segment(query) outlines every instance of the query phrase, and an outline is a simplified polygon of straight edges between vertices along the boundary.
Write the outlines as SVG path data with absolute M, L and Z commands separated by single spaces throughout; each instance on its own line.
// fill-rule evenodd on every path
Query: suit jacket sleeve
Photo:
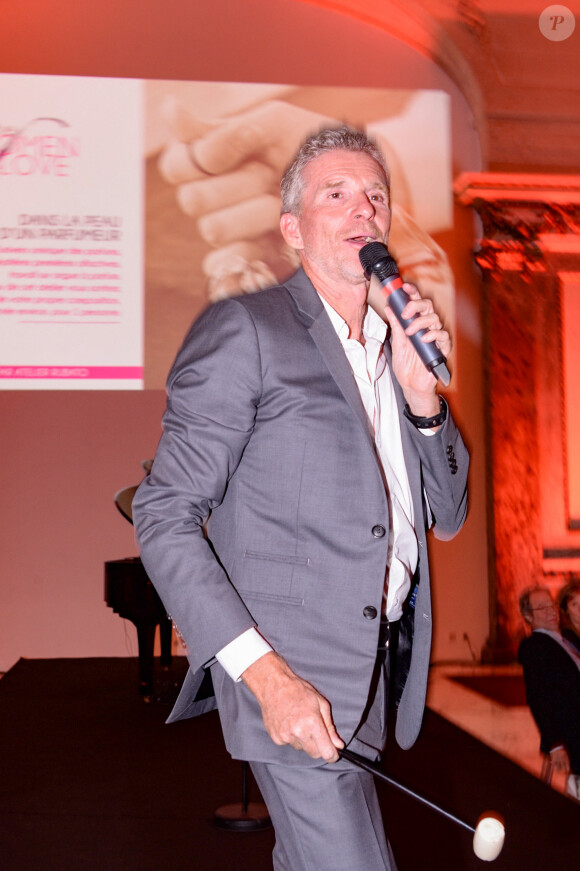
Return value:
M 468 503 L 468 494 L 467 483 L 469 464 L 469 455 L 449 410 L 447 419 L 439 430 L 433 435 L 429 436 L 422 433 L 401 414 L 401 425 L 406 428 L 420 458 L 421 482 L 425 507 L 427 511 L 426 525 L 433 528 L 433 533 L 439 540 L 451 540 L 463 526 L 467 515 Z
M 163 432 L 151 473 L 140 485 L 133 503 L 133 516 L 142 560 L 170 615 L 175 615 L 178 628 L 188 648 L 190 661 L 194 671 L 211 660 L 216 652 L 255 623 L 205 536 L 204 525 L 210 513 L 220 502 L 251 435 L 261 388 L 259 349 L 252 321 L 235 301 L 229 300 L 210 307 L 192 326 L 169 376 L 167 408 L 163 420 Z

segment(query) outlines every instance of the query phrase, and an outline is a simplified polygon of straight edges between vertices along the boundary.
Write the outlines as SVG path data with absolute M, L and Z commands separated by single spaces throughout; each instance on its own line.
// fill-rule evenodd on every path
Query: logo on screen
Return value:
M 70 175 L 73 161 L 80 156 L 80 140 L 70 135 L 70 125 L 63 119 L 51 117 L 37 117 L 18 128 L 0 126 L 0 175 L 23 176 L 39 176 L 66 177 Z

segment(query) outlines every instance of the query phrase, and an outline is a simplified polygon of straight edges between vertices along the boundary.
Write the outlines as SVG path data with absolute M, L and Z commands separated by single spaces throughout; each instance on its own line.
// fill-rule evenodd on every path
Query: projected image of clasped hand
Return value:
M 164 179 L 175 186 L 177 202 L 184 213 L 192 218 L 199 234 L 213 249 L 203 259 L 202 268 L 208 280 L 208 294 L 211 300 L 241 292 L 250 292 L 287 277 L 298 265 L 297 253 L 283 241 L 279 229 L 280 201 L 279 179 L 301 141 L 314 130 L 339 123 L 332 117 L 280 99 L 268 99 L 217 120 L 202 120 L 186 101 L 168 96 L 160 109 L 170 134 L 159 156 L 159 170 Z M 401 271 L 428 296 L 437 301 L 439 312 L 446 321 L 453 321 L 454 277 L 445 253 L 413 215 L 415 207 L 407 179 L 409 170 L 383 135 L 379 135 L 380 143 L 390 165 L 392 217 L 389 248 Z M 343 111 L 355 110 L 360 114 L 360 95 L 344 89 Z M 382 314 L 384 306 L 381 296 L 372 288 L 370 302 Z M 418 123 L 422 115 L 419 108 L 411 115 Z M 421 136 L 410 126 L 409 137 Z M 299 99 L 291 90 L 290 97 Z

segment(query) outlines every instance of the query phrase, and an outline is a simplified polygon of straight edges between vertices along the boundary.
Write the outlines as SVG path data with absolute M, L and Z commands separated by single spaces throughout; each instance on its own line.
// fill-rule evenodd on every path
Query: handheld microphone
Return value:
M 388 305 L 404 329 L 419 315 L 415 314 L 411 319 L 404 319 L 401 314 L 410 298 L 402 287 L 403 282 L 399 274 L 396 263 L 389 253 L 387 246 L 380 242 L 369 242 L 359 252 L 359 258 L 366 277 L 370 279 L 372 274 L 376 275 L 380 283 Z M 446 359 L 434 342 L 423 343 L 420 338 L 426 333 L 428 329 L 422 329 L 408 337 L 419 357 L 427 369 L 446 387 L 450 382 L 450 374 L 446 364 Z

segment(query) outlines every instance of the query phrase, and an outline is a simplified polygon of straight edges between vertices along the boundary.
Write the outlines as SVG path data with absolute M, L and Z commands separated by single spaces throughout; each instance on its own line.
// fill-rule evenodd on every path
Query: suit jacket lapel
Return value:
M 339 339 L 329 319 L 319 296 L 304 271 L 301 269 L 286 282 L 285 286 L 293 298 L 304 323 L 309 330 L 330 372 L 362 426 L 366 437 L 376 459 L 375 445 L 369 429 L 366 413 L 351 369 Z M 422 489 L 419 464 L 415 447 L 411 437 L 403 421 L 404 395 L 396 378 L 392 375 L 401 424 L 402 443 L 416 519 L 420 518 L 423 512 Z M 390 370 L 392 374 L 392 354 L 388 338 L 385 344 L 385 352 Z
M 304 271 L 301 269 L 284 284 L 295 302 L 305 325 L 309 330 L 331 374 L 359 421 L 374 452 L 374 444 L 370 433 L 366 413 L 351 369 L 339 339 L 320 298 Z

